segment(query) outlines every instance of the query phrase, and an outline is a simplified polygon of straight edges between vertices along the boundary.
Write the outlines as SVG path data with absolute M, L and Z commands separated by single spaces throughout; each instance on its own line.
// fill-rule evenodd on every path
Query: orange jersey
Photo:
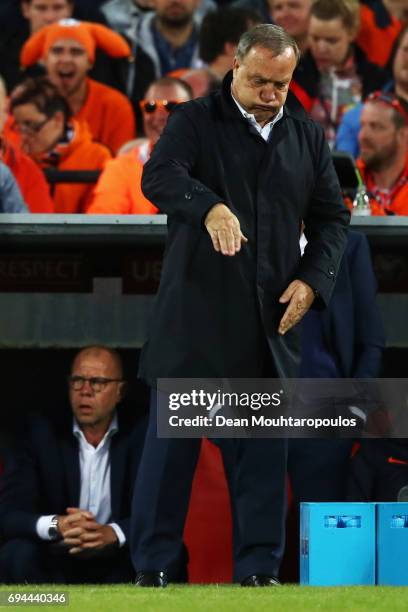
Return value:
M 408 156 L 407 158 L 404 171 L 392 189 L 389 190 L 387 199 L 390 202 L 382 202 L 380 196 L 375 197 L 376 187 L 371 174 L 366 168 L 365 164 L 361 159 L 357 160 L 357 166 L 361 174 L 370 198 L 371 215 L 382 216 L 389 214 L 402 215 L 408 215 Z
M 88 78 L 87 79 L 87 96 L 84 104 L 74 118 L 80 121 L 86 121 L 89 125 L 93 140 L 104 144 L 115 155 L 120 147 L 126 142 L 135 138 L 135 120 L 132 106 L 128 99 L 121 93 L 113 88 Z
M 2 160 L 9 168 L 12 172 L 18 184 L 24 200 L 32 213 L 54 213 L 54 204 L 50 194 L 49 187 L 42 171 L 32 159 L 17 147 L 5 142 L 2 156 Z
M 102 170 L 107 160 L 111 159 L 110 151 L 103 145 L 92 141 L 92 137 L 87 124 L 72 120 L 73 135 L 69 143 L 59 143 L 51 153 L 37 157 L 37 161 L 43 168 L 52 167 L 62 170 Z M 67 184 L 61 183 L 54 186 L 53 194 L 56 213 L 81 213 L 85 211 L 92 197 L 93 184 L 79 183 Z
M 141 182 L 143 166 L 139 158 L 139 153 L 136 148 L 108 162 L 95 187 L 92 200 L 86 211 L 89 214 L 153 214 L 157 213 L 157 209 L 150 201 L 146 199 L 141 189 Z
M 385 9 L 380 13 L 376 12 L 372 7 L 362 4 L 360 8 L 360 26 L 356 41 L 358 45 L 366 54 L 371 62 L 381 67 L 385 67 L 389 61 L 394 44 L 402 28 L 400 21 L 393 16 L 386 13 Z

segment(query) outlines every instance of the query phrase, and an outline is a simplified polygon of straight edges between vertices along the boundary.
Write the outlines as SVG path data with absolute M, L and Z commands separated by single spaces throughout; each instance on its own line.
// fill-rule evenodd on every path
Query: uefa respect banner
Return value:
M 262 438 L 352 438 L 373 437 L 408 438 L 408 379 L 176 379 L 159 379 L 157 383 L 157 431 L 159 437 L 172 438 L 243 438 L 247 437 Z

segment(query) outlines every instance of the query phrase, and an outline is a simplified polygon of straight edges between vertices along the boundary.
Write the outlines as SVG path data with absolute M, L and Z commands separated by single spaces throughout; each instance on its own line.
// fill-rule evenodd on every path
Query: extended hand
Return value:
M 240 251 L 242 243 L 248 242 L 247 238 L 241 232 L 239 220 L 230 210 L 226 205 L 221 203 L 213 206 L 206 216 L 204 223 L 206 228 L 209 233 L 215 250 L 225 255 L 233 256 Z
M 299 280 L 294 280 L 287 288 L 281 296 L 279 302 L 284 304 L 289 302 L 284 314 L 279 324 L 278 332 L 283 335 L 290 329 L 299 322 L 309 309 L 314 300 L 315 296 L 312 288 L 304 282 Z

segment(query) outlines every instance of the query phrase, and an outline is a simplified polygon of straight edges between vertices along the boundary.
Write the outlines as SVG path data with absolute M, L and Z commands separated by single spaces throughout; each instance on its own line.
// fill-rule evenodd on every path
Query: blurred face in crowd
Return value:
M 69 389 L 70 400 L 74 416 L 80 426 L 103 426 L 108 427 L 115 408 L 122 396 L 124 383 L 117 380 L 122 378 L 123 374 L 120 366 L 109 352 L 102 349 L 85 349 L 78 354 L 73 364 Z M 81 388 L 77 389 L 71 377 L 78 377 L 99 379 L 102 383 L 98 391 L 92 387 L 89 380 L 83 382 Z
M 207 69 L 203 68 L 199 68 L 197 69 L 191 69 L 182 75 L 182 80 L 190 85 L 193 91 L 194 98 L 202 97 L 208 94 L 210 89 L 211 83 L 211 78 L 210 74 Z
M 269 49 L 259 46 L 253 46 L 243 59 L 234 58 L 232 91 L 234 96 L 247 112 L 254 115 L 256 119 L 260 124 L 268 122 L 277 114 L 285 102 L 293 72 L 296 66 L 296 58 L 292 47 L 287 47 L 281 55 L 274 55 Z
M 397 51 L 394 59 L 393 68 L 393 72 L 394 78 L 397 84 L 404 88 L 408 90 L 408 30 L 403 36 L 401 40 Z
M 57 22 L 58 20 L 71 17 L 73 10 L 73 3 L 66 0 L 33 0 L 29 1 L 23 1 L 21 4 L 22 15 L 29 21 L 31 33 L 35 32 L 44 26 Z
M 363 160 L 371 170 L 376 171 L 393 166 L 401 147 L 405 147 L 406 135 L 406 128 L 397 128 L 393 120 L 393 108 L 383 102 L 368 102 L 364 105 L 361 117 L 361 126 L 359 134 L 360 155 Z
M 84 47 L 78 42 L 72 39 L 59 39 L 49 49 L 45 62 L 47 73 L 49 78 L 57 88 L 60 94 L 65 97 L 72 95 L 80 89 L 84 82 L 88 71 L 91 67 L 91 63 Z
M 161 22 L 169 27 L 177 27 L 184 26 L 190 23 L 197 8 L 200 3 L 200 0 L 154 0 L 154 3 L 157 17 Z
M 319 70 L 323 71 L 327 71 L 332 68 L 337 68 L 341 66 L 346 59 L 348 54 L 351 42 L 354 40 L 355 34 L 346 28 L 341 19 L 337 18 L 328 20 L 321 20 L 311 15 L 310 21 L 309 34 L 309 48 L 315 60 Z
M 270 12 L 273 22 L 282 27 L 295 39 L 301 38 L 307 35 L 309 25 L 311 0 L 269 0 Z
M 13 112 L 14 124 L 21 135 L 21 144 L 24 151 L 30 155 L 34 155 L 44 153 L 52 149 L 63 134 L 64 126 L 64 114 L 61 112 L 56 112 L 52 117 L 48 117 L 43 113 L 32 103 L 27 103 L 14 107 Z
M 5 87 L 4 83 L 0 78 L 0 136 L 2 135 L 5 122 L 6 122 L 7 116 L 7 96 Z
M 169 113 L 160 102 L 165 101 L 184 102 L 190 99 L 183 87 L 177 84 L 167 85 L 158 85 L 152 84 L 146 92 L 145 100 L 152 102 L 158 102 L 154 111 L 152 112 L 143 111 L 143 116 L 144 128 L 146 136 L 155 144 L 159 138 L 168 120 Z
M 389 11 L 398 19 L 406 23 L 408 22 L 408 0 L 385 0 L 384 4 L 385 4 Z

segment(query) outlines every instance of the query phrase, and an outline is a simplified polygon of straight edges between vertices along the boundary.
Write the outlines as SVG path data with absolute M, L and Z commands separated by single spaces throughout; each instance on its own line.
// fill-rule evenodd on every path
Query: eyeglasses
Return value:
M 171 101 L 167 100 L 143 100 L 139 102 L 143 112 L 151 114 L 155 112 L 160 108 L 165 110 L 169 113 L 179 104 L 183 102 L 180 100 L 175 100 Z
M 368 95 L 365 102 L 377 101 L 382 102 L 387 105 L 393 108 L 404 118 L 404 122 L 408 125 L 408 113 L 403 106 L 397 97 L 393 94 L 388 94 L 380 91 L 376 91 Z
M 21 133 L 30 135 L 34 135 L 38 133 L 46 124 L 52 117 L 48 117 L 41 122 L 37 123 L 32 122 L 28 121 L 19 122 L 13 121 L 11 128 L 15 131 Z
M 108 384 L 115 382 L 123 382 L 123 379 L 117 379 L 101 377 L 84 377 L 76 375 L 68 376 L 68 382 L 72 389 L 76 391 L 80 391 L 88 381 L 92 389 L 96 394 L 105 390 Z

